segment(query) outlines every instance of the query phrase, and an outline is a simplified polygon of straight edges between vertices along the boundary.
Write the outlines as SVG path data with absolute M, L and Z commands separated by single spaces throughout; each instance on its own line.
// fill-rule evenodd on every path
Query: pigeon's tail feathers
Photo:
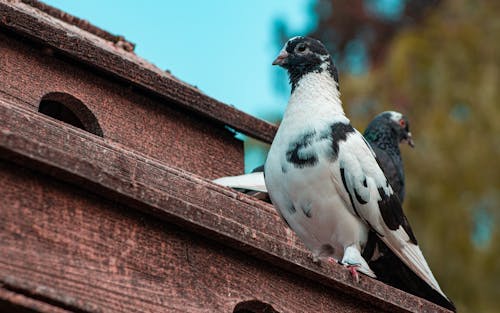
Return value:
M 367 265 L 361 265 L 358 269 L 358 271 L 362 273 L 375 279 L 377 278 L 377 277 L 374 271 Z
M 267 189 L 265 184 L 263 172 L 256 172 L 237 176 L 232 176 L 224 177 L 213 180 L 214 183 L 225 186 L 237 189 L 241 189 L 258 192 L 267 193 Z
M 385 283 L 414 295 L 425 299 L 450 310 L 456 312 L 456 309 L 452 301 L 451 301 L 433 288 L 412 270 L 390 249 L 383 242 L 374 232 L 370 232 L 369 239 L 372 243 L 373 249 L 365 249 L 363 256 L 369 260 L 368 264 L 375 273 L 378 279 Z
M 386 238 L 392 236 L 384 236 L 382 239 L 401 260 L 424 281 L 445 298 L 449 300 L 440 287 L 424 257 L 418 245 L 408 242 L 399 247 L 394 244 L 399 239 L 393 240 Z M 389 231 L 385 233 L 397 233 L 396 238 L 401 238 L 408 237 L 404 229 L 401 227 L 395 231 Z

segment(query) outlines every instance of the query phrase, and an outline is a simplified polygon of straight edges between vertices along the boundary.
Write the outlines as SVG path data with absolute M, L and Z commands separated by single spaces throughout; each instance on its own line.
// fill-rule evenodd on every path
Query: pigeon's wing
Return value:
M 253 172 L 255 173 L 244 174 L 244 175 L 224 177 L 213 180 L 214 183 L 225 186 L 237 189 L 241 189 L 260 192 L 267 193 L 267 189 L 265 184 L 263 172 Z
M 332 162 L 331 170 L 332 178 L 339 188 L 344 188 L 347 194 L 353 210 L 383 241 L 410 269 L 434 289 L 446 298 L 433 275 L 419 247 L 406 217 L 403 212 L 400 204 L 385 176 L 377 163 L 372 149 L 359 132 L 352 132 L 347 136 L 346 140 L 339 143 L 338 156 L 338 162 Z
M 403 166 L 401 160 L 399 163 L 396 159 L 392 157 L 384 150 L 376 146 L 371 146 L 376 156 L 379 166 L 380 166 L 394 191 L 398 196 L 401 203 L 403 203 L 404 197 L 404 172 L 402 166 Z

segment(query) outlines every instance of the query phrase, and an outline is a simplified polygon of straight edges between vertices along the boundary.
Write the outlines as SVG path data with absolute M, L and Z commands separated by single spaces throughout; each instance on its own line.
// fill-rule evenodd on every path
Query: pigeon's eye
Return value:
M 306 45 L 302 44 L 298 45 L 296 50 L 299 52 L 304 52 L 306 49 Z
M 400 125 L 403 129 L 406 125 L 406 123 L 402 118 L 399 122 Z

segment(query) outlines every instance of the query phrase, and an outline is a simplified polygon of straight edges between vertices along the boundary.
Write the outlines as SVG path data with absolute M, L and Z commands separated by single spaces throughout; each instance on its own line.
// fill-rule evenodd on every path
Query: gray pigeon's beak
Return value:
M 414 141 L 413 141 L 411 132 L 408 132 L 405 139 L 404 139 L 408 144 L 410 147 L 414 148 Z
M 273 61 L 272 65 L 277 65 L 282 66 L 286 61 L 288 57 L 288 52 L 287 54 L 286 50 L 281 50 L 279 54 L 275 60 Z

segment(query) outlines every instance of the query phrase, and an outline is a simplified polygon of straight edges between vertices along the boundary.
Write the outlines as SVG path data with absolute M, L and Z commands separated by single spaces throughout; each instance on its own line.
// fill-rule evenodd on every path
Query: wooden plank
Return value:
M 176 104 L 186 109 L 193 111 L 211 119 L 230 126 L 236 130 L 260 140 L 270 143 L 274 137 L 276 126 L 242 112 L 205 95 L 195 88 L 177 79 L 173 76 L 138 57 L 134 54 L 115 47 L 112 43 L 59 20 L 22 2 L 1 0 L 0 5 L 0 26 L 36 40 L 60 52 L 76 61 L 83 63 L 115 77 L 126 81 Z
M 90 23 L 86 20 L 84 20 L 53 7 L 37 0 L 21 0 L 22 2 L 58 19 L 70 24 L 104 39 L 111 42 L 117 46 L 129 52 L 134 50 L 135 44 L 128 41 L 122 36 L 112 34 Z
M 47 176 L 0 161 L 0 188 L 3 194 L 8 194 L 0 204 L 0 220 L 10 223 L 0 223 L 0 250 L 0 282 L 64 307 L 70 307 L 79 312 L 232 312 L 242 301 L 255 300 L 272 305 L 279 312 L 383 312 L 341 292 L 335 292 L 316 282 L 292 275 L 280 269 L 205 238 L 191 234 L 184 229 L 143 214 L 111 201 L 107 201 L 88 192 L 57 181 Z
M 14 292 L 4 288 L 5 287 L 0 286 L 0 312 L 33 313 L 70 313 L 72 312 L 45 302 L 42 300 L 38 300 L 20 293 Z
M 151 214 L 251 255 L 286 270 L 349 294 L 360 301 L 368 301 L 373 305 L 391 311 L 420 312 L 425 311 L 443 312 L 447 311 L 427 301 L 407 294 L 363 275 L 359 284 L 354 282 L 346 270 L 335 264 L 315 265 L 291 232 L 284 227 L 272 207 L 262 202 L 214 184 L 199 177 L 154 161 L 79 130 L 70 128 L 0 100 L 0 157 L 37 170 L 92 191 L 105 197 Z
M 241 174 L 244 170 L 243 142 L 237 138 L 223 126 L 173 105 L 166 104 L 164 100 L 147 95 L 128 84 L 117 83 L 76 65 L 56 57 L 44 54 L 40 49 L 7 34 L 0 32 L 0 98 L 33 111 L 37 111 L 42 98 L 50 93 L 56 92 L 70 95 L 78 99 L 95 117 L 104 133 L 104 138 L 121 144 L 129 149 L 139 151 L 151 158 L 156 159 L 173 167 L 181 168 L 198 175 L 213 179 L 218 177 Z

